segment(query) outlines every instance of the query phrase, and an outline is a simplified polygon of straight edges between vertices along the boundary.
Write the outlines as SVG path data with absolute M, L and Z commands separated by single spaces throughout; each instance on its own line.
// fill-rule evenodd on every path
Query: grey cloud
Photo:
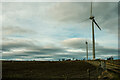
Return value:
M 86 52 L 68 52 L 68 54 L 63 54 L 65 53 L 61 54 L 57 54 L 54 56 L 59 57 L 72 57 L 70 58 L 76 57 L 80 57 L 81 56 L 82 57 L 86 55 Z
M 30 56 L 26 54 L 20 54 L 18 55 L 12 55 L 15 56 Z
M 62 53 L 66 52 L 64 48 L 54 46 L 54 45 L 50 47 L 48 47 L 45 45 L 46 46 L 42 46 L 30 47 L 32 48 L 30 49 L 34 51 L 28 51 L 24 52 L 31 55 L 36 55 L 34 54 L 40 55 L 44 54 L 45 55 L 49 54 L 52 55 L 56 53 L 62 52 L 60 53 Z
M 80 49 L 85 50 L 86 49 L 85 42 L 86 41 L 85 39 L 77 38 L 71 38 L 73 39 L 64 40 L 62 43 L 63 45 L 68 47 L 69 48 Z M 118 55 L 118 49 L 114 48 L 110 48 L 102 46 L 97 43 L 96 44 L 96 53 L 98 56 L 101 55 L 111 55 L 109 54 L 113 55 L 112 54 Z M 91 53 L 92 49 L 92 44 L 90 40 L 87 40 L 89 43 L 88 42 L 89 46 L 88 49 L 89 47 L 89 55 L 92 55 L 92 51 Z M 79 55 L 84 56 L 82 54 Z M 78 51 L 77 53 L 79 54 Z M 74 52 L 73 54 L 75 54 Z M 84 54 L 85 54 L 85 53 L 84 52 Z
M 78 2 L 74 3 L 69 2 L 65 3 L 56 3 L 56 5 L 50 10 L 53 10 L 51 13 L 53 12 L 54 13 L 53 18 L 56 17 L 54 18 L 62 21 L 63 18 L 63 21 L 67 21 L 67 20 L 69 21 L 70 20 L 74 22 L 75 20 L 75 23 L 78 19 L 79 20 L 86 18 L 89 18 L 90 14 L 90 7 L 91 3 L 87 2 Z M 97 18 L 101 17 L 105 19 L 102 20 L 110 19 L 114 17 L 116 17 L 117 13 L 118 15 L 117 10 L 117 1 L 116 3 L 110 2 L 94 2 L 93 5 L 93 15 L 99 17 Z
M 85 49 L 86 47 L 85 41 L 86 42 L 87 40 L 89 47 L 90 50 L 92 48 L 92 44 L 90 40 L 88 40 L 81 38 L 72 38 L 70 39 L 64 40 L 62 43 L 63 45 L 69 47 L 77 49 Z M 97 43 L 96 45 L 98 45 Z
M 56 55 L 56 57 L 58 57 L 58 58 L 73 58 L 73 57 L 77 57 L 75 55 Z M 77 55 L 77 56 L 79 56 Z
M 68 3 L 64 2 L 66 3 L 56 3 L 56 4 L 53 8 L 49 9 L 53 12 L 49 13 L 51 14 L 51 18 L 52 18 L 59 21 L 66 22 L 70 22 L 68 21 L 73 22 L 79 22 L 82 18 L 84 21 L 84 17 L 85 19 L 88 18 L 89 18 L 88 6 L 90 6 L 90 4 L 88 3 L 76 3 L 78 2 L 74 3 L 72 3 L 66 2 Z
M 23 35 L 24 36 L 26 34 L 31 34 L 35 33 L 35 31 L 28 29 L 23 28 L 16 26 L 3 26 L 2 29 L 4 38 L 6 35 Z
M 37 46 L 39 45 L 37 45 L 32 41 L 28 39 L 19 39 L 21 40 L 17 39 L 4 39 L 3 43 L 2 47 L 3 45 L 2 51 L 5 52 L 10 52 L 12 51 L 12 52 L 13 53 L 9 53 L 10 55 L 15 56 L 20 56 L 35 55 L 40 55 L 45 54 L 43 55 L 51 54 L 51 55 L 55 53 L 62 52 L 63 52 L 64 54 L 65 50 L 64 48 L 53 46 L 55 45 L 50 46 L 44 45 L 45 46 L 41 45 Z M 25 49 L 25 51 L 20 52 L 18 51 L 19 52 L 15 52 L 13 51 L 11 50 L 15 50 L 13 49 L 19 49 L 17 50 Z M 3 55 L 7 55 L 5 54 L 3 53 Z
M 118 55 L 118 49 L 110 48 L 104 47 L 100 47 L 102 48 L 98 48 L 96 49 L 97 53 L 102 55 L 111 54 L 111 55 L 114 54 Z
M 67 24 L 71 24 L 75 23 L 74 24 L 84 22 L 84 23 L 84 24 L 88 24 L 85 20 L 85 22 L 84 21 L 84 20 L 89 19 L 90 13 L 90 3 L 88 2 L 79 2 L 75 3 L 74 1 L 74 3 L 70 2 L 72 3 L 66 2 L 68 3 L 56 3 L 56 4 L 51 10 L 50 8 L 51 12 L 51 18 L 55 19 L 57 21 L 62 22 Z M 116 2 L 94 2 L 93 5 L 93 14 L 95 17 L 95 18 L 99 25 L 102 29 L 107 31 L 111 33 L 111 32 L 117 34 L 118 26 L 118 21 L 117 23 L 118 19 L 117 20 L 118 16 L 118 3 Z
M 38 57 L 33 57 L 36 58 L 52 58 L 52 56 L 40 56 Z
M 61 43 L 65 46 L 57 47 L 53 45 L 51 46 L 45 46 L 47 45 L 42 46 L 38 46 L 33 43 L 29 41 L 23 41 L 19 42 L 17 41 L 14 43 L 13 44 L 14 41 L 13 39 L 13 42 L 11 41 L 12 43 L 5 43 L 7 44 L 3 46 L 3 50 L 4 49 L 8 50 L 8 52 L 12 51 L 10 50 L 15 48 L 19 49 L 24 48 L 28 51 L 23 51 L 22 53 L 20 52 L 14 52 L 9 54 L 11 55 L 7 54 L 7 55 L 3 53 L 3 59 L 13 59 L 11 58 L 16 59 L 16 58 L 21 59 L 38 59 L 51 58 L 55 59 L 59 60 L 57 59 L 68 58 L 73 58 L 73 57 L 78 59 L 82 59 L 86 57 L 86 52 L 72 52 L 67 50 L 70 49 L 75 49 L 73 50 L 80 49 L 84 50 L 86 49 L 85 45 L 85 41 L 87 40 L 84 39 L 77 38 L 73 38 L 71 39 L 65 40 Z M 96 51 L 96 56 L 99 57 L 101 55 L 112 55 L 112 54 L 116 55 L 118 54 L 118 50 L 113 48 L 109 48 L 102 46 L 100 46 L 97 42 Z M 92 47 L 89 47 L 89 56 L 92 56 Z M 88 39 L 89 45 L 92 45 L 89 40 Z M 66 45 L 67 47 L 67 48 L 65 47 Z M 4 50 L 3 51 L 4 53 Z M 38 56 L 35 56 L 36 55 Z M 47 56 L 48 55 L 50 56 Z
M 5 51 L 9 51 L 10 49 L 19 48 L 33 47 L 34 47 L 34 43 L 32 42 L 28 39 L 9 39 L 3 38 L 2 50 Z
M 4 59 L 8 60 L 9 59 L 19 58 L 21 57 L 11 56 L 6 56 L 2 55 L 2 59 Z

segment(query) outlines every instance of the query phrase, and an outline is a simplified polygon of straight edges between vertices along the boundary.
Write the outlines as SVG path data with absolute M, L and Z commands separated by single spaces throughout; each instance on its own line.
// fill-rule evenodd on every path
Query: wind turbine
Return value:
M 89 18 L 92 22 L 92 36 L 93 48 L 93 60 L 95 60 L 95 42 L 94 29 L 94 25 L 95 23 L 97 27 L 101 30 L 101 29 L 97 23 L 94 16 L 92 14 L 92 3 L 91 1 L 91 6 L 90 17 Z
M 88 60 L 88 42 L 86 40 L 85 44 L 86 42 L 86 60 Z

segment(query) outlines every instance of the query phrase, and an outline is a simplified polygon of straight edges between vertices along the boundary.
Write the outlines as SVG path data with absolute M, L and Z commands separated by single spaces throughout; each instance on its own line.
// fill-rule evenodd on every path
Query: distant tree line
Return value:
M 107 58 L 107 60 L 111 60 L 115 59 L 111 56 L 112 57 Z
M 74 59 L 76 58 L 69 59 L 61 58 L 63 59 L 59 59 L 59 61 L 74 61 L 85 60 L 85 58 L 81 59 Z

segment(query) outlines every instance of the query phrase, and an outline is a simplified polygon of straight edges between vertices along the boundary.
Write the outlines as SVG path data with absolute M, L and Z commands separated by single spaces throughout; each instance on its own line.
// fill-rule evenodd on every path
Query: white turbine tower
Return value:
M 92 14 L 92 3 L 91 1 L 91 6 L 90 17 L 89 18 L 92 22 L 92 36 L 93 48 L 93 60 L 95 60 L 95 42 L 94 29 L 94 25 L 95 23 L 97 27 L 101 30 L 101 29 L 97 23 L 94 16 Z
M 86 42 L 86 60 L 88 60 L 88 42 L 86 40 L 85 44 Z

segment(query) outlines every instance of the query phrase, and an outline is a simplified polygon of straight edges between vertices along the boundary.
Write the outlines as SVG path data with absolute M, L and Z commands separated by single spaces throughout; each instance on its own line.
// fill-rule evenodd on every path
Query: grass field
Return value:
M 97 68 L 98 67 L 91 65 L 93 64 L 88 63 L 85 61 L 60 61 L 62 62 L 56 61 L 3 61 L 2 64 L 2 68 L 3 72 L 2 74 L 3 78 L 1 79 L 6 80 L 34 80 L 32 79 L 37 80 L 35 79 L 42 80 L 85 80 L 89 79 L 89 75 L 87 71 L 87 69 L 90 69 L 91 72 L 90 75 L 91 78 L 97 78 L 98 75 L 96 70 Z M 93 80 L 95 79 L 90 79 Z

